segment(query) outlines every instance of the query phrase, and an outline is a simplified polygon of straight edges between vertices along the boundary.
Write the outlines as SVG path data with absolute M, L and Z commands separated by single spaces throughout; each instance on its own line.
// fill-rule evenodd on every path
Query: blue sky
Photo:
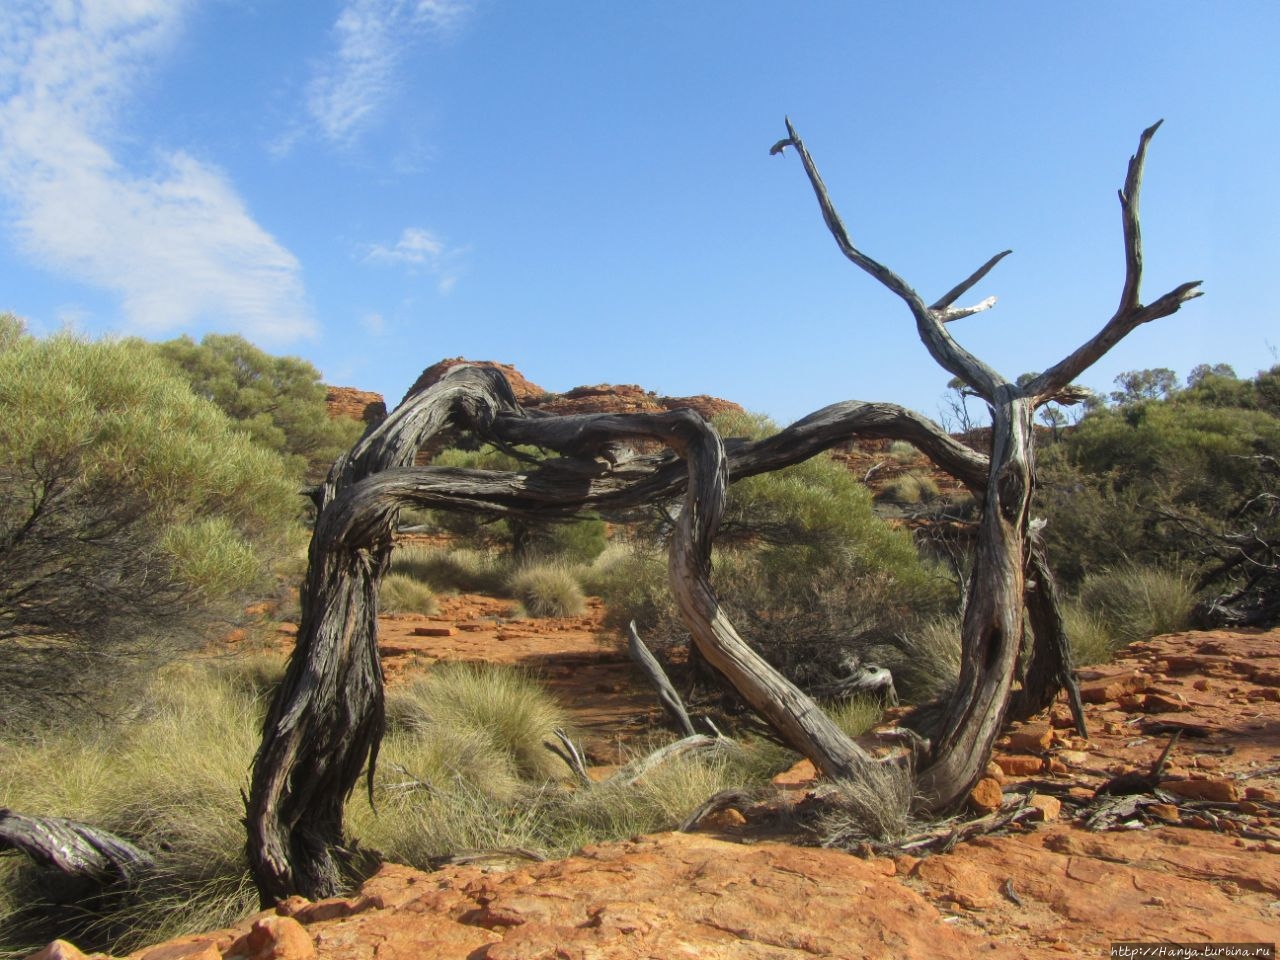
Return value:
M 812 152 L 856 242 L 932 300 L 1000 249 L 1015 250 L 969 297 L 1000 300 L 952 333 L 1007 376 L 1047 367 L 1092 334 L 1116 308 L 1123 269 L 1116 192 L 1142 127 L 1165 117 L 1149 156 L 1143 202 L 1147 300 L 1188 279 L 1204 280 L 1206 295 L 1173 317 L 1138 330 L 1084 379 L 1103 390 L 1120 370 L 1226 361 L 1244 376 L 1278 362 L 1280 331 L 1273 285 L 1279 252 L 1280 4 L 1269 2 L 987 3 L 507 0 L 111 0 L 7 3 L 0 10 L 0 308 L 24 316 L 34 330 L 147 336 L 239 332 L 266 349 L 311 359 L 329 382 L 380 391 L 394 404 L 424 366 L 451 355 L 511 362 L 546 389 L 629 381 L 666 394 L 715 393 L 786 422 L 838 399 L 894 400 L 935 416 L 948 376 L 927 357 L 904 306 L 841 258 L 823 225 L 797 158 L 768 156 L 789 114 Z

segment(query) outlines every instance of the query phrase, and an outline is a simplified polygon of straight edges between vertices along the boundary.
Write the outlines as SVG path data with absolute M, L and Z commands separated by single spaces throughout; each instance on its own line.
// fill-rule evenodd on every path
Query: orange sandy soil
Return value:
M 1105 956 L 1110 941 L 1277 941 L 1280 931 L 1280 630 L 1249 633 L 1192 632 L 1162 637 L 1131 647 L 1122 661 L 1081 672 L 1090 736 L 1078 739 L 1063 705 L 1009 731 L 989 769 L 1011 803 L 1033 783 L 1050 799 L 1045 821 L 959 844 L 949 853 L 926 857 L 869 857 L 775 842 L 778 804 L 802 804 L 817 786 L 805 762 L 780 779 L 780 801 L 713 815 L 694 833 L 654 835 L 592 847 L 565 861 L 497 867 L 451 866 L 429 874 L 389 864 L 351 898 L 312 904 L 298 899 L 225 931 L 187 938 L 132 955 L 139 960 L 230 960 L 233 943 L 256 923 L 281 960 L 310 956 L 327 960 L 608 958 L 1009 957 Z M 562 621 L 505 619 L 511 605 L 482 597 L 443 597 L 437 617 L 383 617 L 381 644 L 391 684 L 432 660 L 508 662 L 538 671 L 598 751 L 662 722 L 654 698 L 627 661 L 619 638 L 602 633 L 598 602 L 583 617 Z M 1172 724 L 1186 728 L 1170 757 L 1167 789 L 1208 801 L 1151 808 L 1121 829 L 1093 833 L 1074 822 L 1099 784 L 1126 770 L 1144 770 L 1167 744 Z

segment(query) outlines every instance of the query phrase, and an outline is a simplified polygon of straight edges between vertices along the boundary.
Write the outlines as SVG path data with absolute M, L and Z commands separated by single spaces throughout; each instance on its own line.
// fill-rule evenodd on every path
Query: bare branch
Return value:
M 642 669 L 657 692 L 659 700 L 666 711 L 676 722 L 684 736 L 692 736 L 696 733 L 683 701 L 660 664 L 640 638 L 635 621 L 631 620 L 628 626 L 629 650 L 632 660 Z
M 1140 298 L 1143 262 L 1139 209 L 1141 185 L 1148 144 L 1162 121 L 1142 131 L 1137 151 L 1130 159 L 1124 186 L 1119 195 L 1121 205 L 1126 274 L 1117 311 L 1099 333 L 1063 360 L 1042 373 L 1023 388 L 1023 394 L 1039 405 L 1059 393 L 1139 325 L 1174 314 L 1186 302 L 1203 294 L 1198 288 L 1203 281 L 1193 281 L 1181 284 L 1145 307 Z
M 986 276 L 1003 258 L 1011 254 L 1013 250 L 1005 250 L 992 257 L 968 277 L 945 294 L 929 308 L 935 311 L 946 311 L 952 304 Z
M 1007 382 L 990 367 L 955 342 L 945 330 L 941 319 L 902 278 L 889 268 L 863 253 L 853 244 L 811 156 L 788 118 L 786 122 L 790 143 L 799 155 L 817 199 L 824 219 L 838 246 L 847 259 L 869 274 L 904 301 L 916 319 L 917 329 L 922 341 L 935 360 L 945 369 L 969 383 L 985 399 L 992 400 L 998 387 Z M 995 263 L 990 262 L 970 279 L 974 282 Z M 957 296 L 969 288 L 961 284 Z

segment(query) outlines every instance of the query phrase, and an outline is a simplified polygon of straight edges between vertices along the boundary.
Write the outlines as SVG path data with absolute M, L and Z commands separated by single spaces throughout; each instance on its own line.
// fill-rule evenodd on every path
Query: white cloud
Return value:
M 306 308 L 299 261 L 254 220 L 222 172 L 182 151 L 159 151 L 151 171 L 127 170 L 108 145 L 118 133 L 115 120 L 134 80 L 164 54 L 179 29 L 186 4 L 175 0 L 97 0 L 91 3 L 23 4 L 0 11 L 0 189 L 10 196 L 14 231 L 24 249 L 42 264 L 119 294 L 128 326 L 150 334 L 179 329 L 202 319 L 277 342 L 312 333 L 315 326 Z
M 360 319 L 360 323 L 365 332 L 372 336 L 379 337 L 385 335 L 387 328 L 385 319 L 381 313 L 375 312 L 371 312 L 363 315 Z
M 470 0 L 348 0 L 332 29 L 336 52 L 318 68 L 307 90 L 307 110 L 325 138 L 341 145 L 350 144 L 373 119 L 397 85 L 397 69 L 414 41 L 426 33 L 448 34 L 456 30 L 470 9 Z
M 425 265 L 436 262 L 444 252 L 444 244 L 430 232 L 422 228 L 408 227 L 403 230 L 399 240 L 391 247 L 375 244 L 370 247 L 366 260 L 384 263 L 416 265 Z
M 396 243 L 390 245 L 373 244 L 368 247 L 363 259 L 367 263 L 407 267 L 412 271 L 423 270 L 436 277 L 438 292 L 448 294 L 456 284 L 460 270 L 459 262 L 466 252 L 466 248 L 450 248 L 430 231 L 420 227 L 405 227 Z

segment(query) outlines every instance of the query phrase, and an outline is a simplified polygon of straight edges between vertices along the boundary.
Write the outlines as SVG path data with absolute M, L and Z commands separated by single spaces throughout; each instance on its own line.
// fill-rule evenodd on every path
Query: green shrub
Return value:
M 917 459 L 920 455 L 918 450 L 911 444 L 905 441 L 895 440 L 890 444 L 889 451 L 889 455 L 892 459 L 901 464 L 911 463 Z
M 603 520 L 596 518 L 586 518 L 569 522 L 548 524 L 536 542 L 535 550 L 545 557 L 569 564 L 591 564 L 608 546 L 607 527 Z
M 866 733 L 880 721 L 884 713 L 882 705 L 875 699 L 864 697 L 854 697 L 825 706 L 825 711 L 829 718 L 849 737 L 859 737 Z
M 1076 666 L 1085 666 L 1109 662 L 1114 656 L 1116 645 L 1112 632 L 1105 618 L 1092 610 L 1078 600 L 1065 600 L 1061 610 L 1065 631 L 1072 653 L 1073 661 Z
M 959 677 L 962 655 L 960 618 L 956 615 L 945 615 L 913 624 L 890 644 L 876 652 L 877 662 L 890 669 L 894 677 L 896 690 L 903 701 L 920 705 L 948 699 L 954 691 Z
M 1189 577 L 1180 571 L 1146 566 L 1129 565 L 1086 576 L 1081 586 L 1079 599 L 1082 606 L 1093 612 L 1105 622 L 1118 646 L 1157 635 L 1188 629 L 1196 597 L 1193 583 Z
M 435 595 L 427 584 L 406 575 L 392 572 L 383 577 L 379 595 L 379 611 L 389 613 L 434 614 L 437 609 Z
M 636 542 L 611 544 L 589 567 L 582 570 L 580 577 L 584 589 L 591 595 L 600 597 L 605 603 L 605 625 L 618 633 L 624 632 L 630 620 L 635 620 L 646 643 L 660 645 L 687 638 L 669 587 L 666 554 L 660 546 Z
M 0 524 L 0 724 L 44 722 L 67 713 L 50 707 L 79 697 L 106 713 L 137 695 L 128 680 L 145 675 L 160 661 L 204 643 L 207 624 L 231 614 L 250 596 L 274 591 L 271 573 L 296 544 L 303 501 L 278 456 L 252 443 L 215 405 L 202 399 L 145 345 L 138 342 L 89 342 L 63 335 L 40 340 L 14 332 L 0 364 Z M 112 684 L 102 683 L 102 662 L 111 662 Z
M 585 596 L 573 572 L 561 564 L 553 562 L 544 562 L 524 566 L 516 570 L 511 579 L 509 586 L 510 593 L 521 605 L 527 614 L 533 617 L 568 617 L 581 615 L 585 608 Z
M 195 394 L 216 404 L 259 444 L 281 455 L 289 464 L 295 478 L 321 479 L 337 456 L 350 448 L 364 431 L 364 423 L 329 417 L 326 404 L 327 390 L 314 366 L 301 358 L 269 355 L 238 335 L 207 334 L 198 345 L 189 336 L 161 343 L 143 345 L 163 358 L 188 383 Z

